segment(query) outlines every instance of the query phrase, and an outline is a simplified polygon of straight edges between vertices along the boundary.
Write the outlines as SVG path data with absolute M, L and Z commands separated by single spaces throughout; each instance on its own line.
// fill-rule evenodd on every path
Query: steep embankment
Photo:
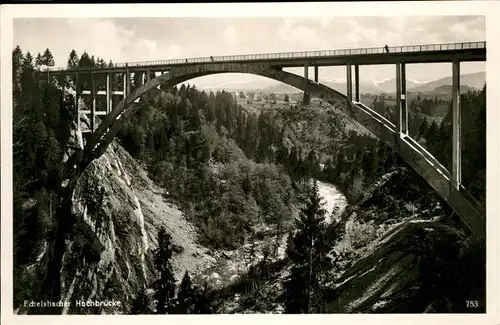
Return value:
M 119 144 L 113 142 L 103 156 L 93 162 L 81 177 L 74 194 L 74 213 L 78 218 L 82 217 L 86 224 L 91 227 L 93 240 L 92 245 L 98 254 L 95 263 L 85 261 L 84 254 L 76 241 L 69 242 L 65 256 L 61 276 L 64 300 L 71 301 L 78 299 L 113 299 L 122 301 L 123 305 L 127 306 L 140 287 L 151 282 L 153 278 L 151 255 L 151 250 L 156 248 L 156 235 L 159 228 L 163 225 L 173 237 L 173 243 L 179 247 L 179 252 L 174 257 L 174 269 L 176 277 L 179 281 L 185 270 L 195 275 L 213 262 L 206 249 L 197 244 L 196 231 L 174 204 L 166 202 L 165 191 L 157 186 L 148 178 L 146 173 Z M 104 199 L 97 211 L 89 215 L 89 206 L 96 203 L 86 199 L 86 192 L 93 189 L 104 192 Z M 75 310 L 65 310 L 70 313 Z
M 347 208 L 341 218 L 343 225 L 343 234 L 332 251 L 334 259 L 333 279 L 328 299 L 327 312 L 341 313 L 392 312 L 400 313 L 405 312 L 419 313 L 426 312 L 479 312 L 484 309 L 484 273 L 485 267 L 484 246 L 466 237 L 464 233 L 457 225 L 449 208 L 441 204 L 416 175 L 410 170 L 401 169 L 385 175 L 369 188 L 362 199 L 355 205 Z M 480 308 L 466 310 L 465 300 L 479 300 Z
M 207 249 L 199 245 L 195 228 L 188 222 L 181 211 L 174 204 L 167 202 L 168 192 L 154 184 L 140 165 L 115 140 L 100 158 L 93 161 L 78 181 L 73 198 L 73 213 L 77 221 L 70 237 L 66 241 L 66 250 L 63 257 L 61 273 L 61 300 L 73 302 L 72 307 L 64 309 L 63 313 L 94 313 L 100 311 L 87 308 L 79 310 L 73 303 L 78 299 L 88 300 L 94 299 L 99 300 L 112 299 L 121 301 L 123 313 L 127 313 L 132 300 L 142 286 L 147 286 L 152 282 L 154 274 L 151 252 L 157 247 L 156 239 L 158 231 L 163 225 L 172 236 L 173 243 L 177 249 L 173 259 L 174 273 L 179 281 L 186 270 L 192 274 L 197 274 L 214 262 Z M 74 130 L 68 145 L 70 151 L 83 145 L 81 130 Z M 88 127 L 88 118 L 81 116 L 81 129 Z M 120 312 L 115 309 L 100 312 Z
M 330 253 L 332 266 L 328 273 L 325 291 L 325 313 L 371 313 L 478 312 L 484 311 L 484 269 L 485 265 L 484 246 L 466 237 L 450 218 L 445 218 L 451 212 L 436 200 L 434 195 L 426 190 L 418 176 L 406 169 L 398 169 L 381 177 L 367 189 L 363 198 L 357 204 L 347 207 L 339 217 L 339 227 L 332 224 L 331 235 L 337 239 Z M 285 259 L 269 264 L 268 274 L 253 286 L 247 281 L 238 286 L 233 285 L 222 299 L 221 311 L 228 313 L 283 313 L 283 303 L 281 299 L 283 285 L 291 266 Z M 478 308 L 466 309 L 466 300 L 478 301 Z

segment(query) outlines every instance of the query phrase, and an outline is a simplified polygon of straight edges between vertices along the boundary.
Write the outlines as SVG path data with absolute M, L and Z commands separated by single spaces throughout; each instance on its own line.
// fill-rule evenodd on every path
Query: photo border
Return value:
M 264 17 L 363 16 L 431 16 L 482 15 L 486 17 L 487 60 L 486 65 L 487 95 L 487 231 L 487 314 L 332 314 L 310 315 L 212 315 L 208 316 L 190 315 L 168 315 L 168 321 L 179 325 L 195 323 L 234 324 L 235 320 L 241 325 L 259 322 L 298 324 L 321 322 L 339 324 L 437 324 L 441 323 L 464 324 L 500 324 L 498 295 L 500 291 L 499 280 L 499 211 L 499 179 L 500 167 L 499 150 L 500 128 L 493 121 L 500 121 L 500 107 L 499 102 L 500 76 L 500 2 L 490 1 L 441 1 L 397 2 L 386 2 L 302 3 L 219 3 L 203 4 L 199 3 L 151 4 L 50 4 L 1 5 L 0 10 L 0 59 L 1 156 L 1 261 L 1 321 L 6 324 L 75 324 L 110 323 L 130 324 L 141 322 L 165 324 L 165 315 L 110 315 L 102 316 L 90 315 L 50 316 L 26 315 L 13 315 L 12 264 L 13 260 L 12 207 L 12 82 L 13 18 L 64 18 L 177 17 Z

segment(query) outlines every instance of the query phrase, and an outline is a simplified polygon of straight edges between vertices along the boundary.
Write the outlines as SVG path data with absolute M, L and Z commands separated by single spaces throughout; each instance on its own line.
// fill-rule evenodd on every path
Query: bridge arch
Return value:
M 149 91 L 161 85 L 172 87 L 180 83 L 199 77 L 224 73 L 242 73 L 258 75 L 282 82 L 303 91 L 308 92 L 312 95 L 326 100 L 339 99 L 346 99 L 345 95 L 333 89 L 315 83 L 297 75 L 274 68 L 268 65 L 260 64 L 253 64 L 223 63 L 225 64 L 178 67 L 173 68 L 168 72 L 148 81 L 131 92 L 125 99 L 121 100 L 111 112 L 104 118 L 95 131 L 88 139 L 83 151 L 77 152 L 68 159 L 65 170 L 65 176 L 69 176 L 75 166 L 83 172 L 91 161 L 101 156 L 128 119 L 139 109 L 138 105 L 134 105 L 134 101 L 142 96 Z
M 398 132 L 394 124 L 364 104 L 350 100 L 345 94 L 321 84 L 266 64 L 222 63 L 218 64 L 201 64 L 197 65 L 172 67 L 169 72 L 148 81 L 134 90 L 125 98 L 104 118 L 95 131 L 88 139 L 84 149 L 75 153 L 69 158 L 64 167 L 63 179 L 68 179 L 67 189 L 71 196 L 74 187 L 80 176 L 92 161 L 101 156 L 126 122 L 131 117 L 141 108 L 133 102 L 149 91 L 161 85 L 172 87 L 178 84 L 197 77 L 231 72 L 252 74 L 262 76 L 282 82 L 329 102 L 341 100 L 347 104 L 338 107 L 349 118 L 357 122 L 363 127 L 391 147 L 462 217 L 468 227 L 481 235 L 485 232 L 484 212 L 480 206 L 472 200 L 465 198 L 460 191 L 451 186 L 451 176 L 448 170 L 428 152 L 408 136 Z

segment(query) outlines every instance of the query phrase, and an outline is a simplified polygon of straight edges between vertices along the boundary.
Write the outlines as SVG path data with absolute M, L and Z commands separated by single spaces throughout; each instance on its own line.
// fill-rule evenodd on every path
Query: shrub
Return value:
M 352 220 L 347 221 L 345 227 L 345 233 L 344 237 L 347 242 L 347 246 L 354 250 L 366 245 L 377 237 L 377 230 L 373 222 L 363 223 L 357 221 L 350 219 Z

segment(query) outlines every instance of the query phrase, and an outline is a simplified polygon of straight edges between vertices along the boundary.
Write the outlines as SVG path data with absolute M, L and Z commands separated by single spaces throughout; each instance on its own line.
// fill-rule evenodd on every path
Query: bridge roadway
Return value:
M 460 62 L 486 60 L 486 42 L 481 42 L 393 47 L 386 53 L 384 48 L 266 54 L 142 62 L 118 64 L 111 68 L 51 69 L 45 72 L 50 80 L 51 76 L 55 78 L 74 76 L 77 103 L 82 95 L 90 95 L 92 101 L 90 110 L 81 111 L 78 104 L 78 116 L 83 113 L 91 115 L 90 135 L 87 139 L 84 149 L 76 152 L 67 160 L 62 178 L 67 180 L 66 189 L 70 195 L 80 176 L 91 162 L 102 154 L 125 123 L 140 108 L 134 103 L 140 98 L 146 98 L 146 93 L 163 85 L 169 87 L 196 77 L 219 73 L 235 72 L 255 74 L 283 82 L 304 91 L 305 94 L 314 96 L 333 103 L 343 103 L 337 106 L 351 118 L 358 122 L 397 152 L 454 210 L 475 236 L 485 237 L 485 209 L 469 195 L 461 182 L 461 169 Z M 452 154 L 452 171 L 448 170 L 427 151 L 408 135 L 408 113 L 406 101 L 406 81 L 405 68 L 407 63 L 425 63 L 428 62 L 452 62 L 453 145 Z M 396 64 L 396 124 L 390 121 L 359 101 L 359 66 L 367 64 L 389 64 Z M 319 65 L 345 65 L 347 76 L 347 95 L 318 83 L 318 69 Z M 113 90 L 110 81 L 110 75 L 123 74 L 123 90 Z M 82 90 L 77 77 L 83 73 L 91 76 L 91 90 Z M 106 74 L 106 91 L 96 91 L 96 74 Z M 282 67 L 297 66 L 304 65 L 304 77 L 283 71 Z M 96 95 L 106 95 L 106 111 L 97 112 Z M 130 75 L 138 73 L 142 84 L 131 88 Z M 311 81 L 308 76 L 308 66 L 315 66 L 315 82 Z M 123 98 L 116 106 L 112 104 L 114 94 Z M 104 115 L 103 121 L 97 126 L 95 122 L 96 115 Z M 354 80 L 355 92 L 354 97 L 352 90 Z M 161 72 L 160 76 L 156 77 L 156 72 Z M 354 78 L 352 72 L 354 64 Z
M 244 63 L 248 64 L 264 62 L 275 68 L 284 67 L 321 66 L 344 66 L 349 63 L 353 65 L 369 65 L 392 64 L 398 62 L 410 64 L 419 63 L 429 63 L 450 62 L 455 59 L 462 61 L 486 61 L 486 42 L 473 42 L 438 44 L 389 47 L 388 54 L 384 47 L 314 51 L 256 54 L 204 57 L 119 63 L 114 63 L 112 67 L 92 69 L 83 67 L 84 68 L 69 69 L 65 67 L 51 67 L 48 71 L 57 74 L 62 71 L 66 73 L 74 71 L 88 71 L 92 70 L 96 73 L 119 72 L 129 72 L 142 71 L 146 69 L 153 69 L 157 71 L 164 71 L 173 66 L 194 65 L 204 63 Z

